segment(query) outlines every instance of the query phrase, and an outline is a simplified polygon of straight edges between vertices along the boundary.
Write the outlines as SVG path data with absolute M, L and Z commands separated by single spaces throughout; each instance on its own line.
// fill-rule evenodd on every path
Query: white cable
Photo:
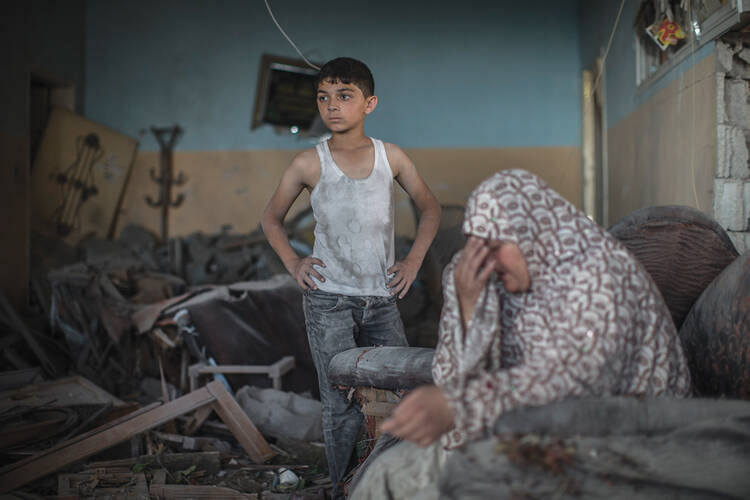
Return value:
M 270 7 L 268 0 L 264 0 L 265 4 L 270 16 L 277 27 L 281 33 L 287 40 L 302 58 L 309 66 L 319 71 L 320 67 L 317 66 L 309 61 L 302 53 L 291 39 L 286 33 L 280 25 L 276 19 Z
M 592 88 L 592 94 L 595 93 L 598 87 L 599 81 L 604 70 L 608 53 L 622 13 L 626 0 L 622 0 L 620 5 L 619 10 L 606 47 L 602 60 L 601 67 L 601 71 L 597 72 L 597 77 Z
M 695 39 L 696 35 L 694 26 L 692 20 L 693 13 L 692 8 L 692 0 L 689 0 L 687 13 L 690 26 L 690 41 L 691 63 L 692 84 L 691 87 L 691 128 L 689 158 L 692 177 L 692 187 L 696 208 L 700 211 L 701 207 L 697 191 L 696 180 L 696 175 L 694 163 L 695 129 L 695 93 L 696 89 L 695 60 Z

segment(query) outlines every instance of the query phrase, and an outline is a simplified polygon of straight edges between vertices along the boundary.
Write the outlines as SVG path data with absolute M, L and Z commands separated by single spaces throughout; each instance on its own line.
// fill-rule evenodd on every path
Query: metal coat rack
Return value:
M 180 206 L 184 200 L 184 194 L 181 193 L 172 201 L 172 185 L 179 186 L 185 183 L 186 178 L 181 171 L 175 179 L 173 175 L 173 150 L 177 140 L 184 130 L 178 125 L 160 128 L 151 127 L 151 131 L 160 145 L 160 173 L 157 177 L 154 167 L 149 170 L 152 180 L 160 185 L 160 193 L 159 198 L 156 202 L 149 195 L 145 197 L 147 203 L 152 207 L 161 209 L 161 237 L 164 242 L 168 241 L 168 217 L 170 207 L 176 208 Z

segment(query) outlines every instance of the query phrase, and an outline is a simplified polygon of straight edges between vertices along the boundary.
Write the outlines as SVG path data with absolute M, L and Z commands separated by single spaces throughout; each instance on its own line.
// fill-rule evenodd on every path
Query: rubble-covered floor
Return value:
M 52 471 L 12 489 L 13 497 L 27 498 L 326 498 L 330 487 L 321 432 L 317 380 L 305 333 L 300 292 L 258 230 L 250 235 L 196 234 L 163 243 L 143 228 L 130 225 L 115 240 L 88 238 L 74 248 L 34 234 L 32 299 L 28 307 L 18 309 L 1 299 L 0 318 L 3 353 L 0 363 L 0 466 L 0 486 L 15 473 L 14 465 L 35 460 L 31 457 L 62 447 L 72 455 Z M 268 460 L 251 459 L 242 440 L 215 412 L 192 409 L 92 454 L 76 448 L 76 443 L 128 429 L 128 418 L 153 407 L 165 407 L 215 379 L 221 382 L 256 427 L 273 454 Z M 434 347 L 440 305 L 440 271 L 462 240 L 457 227 L 447 225 L 440 232 L 412 290 L 399 304 L 411 345 Z M 304 212 L 286 224 L 294 247 L 302 253 L 311 251 L 310 214 Z M 406 254 L 412 241 L 400 236 L 396 253 Z M 246 373 L 215 373 L 226 366 L 241 367 Z M 86 438 L 105 425 L 119 430 Z M 371 439 L 364 433 L 361 455 Z

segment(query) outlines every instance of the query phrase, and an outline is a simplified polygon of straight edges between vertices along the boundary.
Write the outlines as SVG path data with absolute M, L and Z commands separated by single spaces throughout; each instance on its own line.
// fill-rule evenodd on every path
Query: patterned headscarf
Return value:
M 686 364 L 669 312 L 648 273 L 622 245 L 533 174 L 522 170 L 507 170 L 494 175 L 475 188 L 467 204 L 463 228 L 465 234 L 518 244 L 525 259 L 532 283 L 528 293 L 508 293 L 493 274 L 464 332 L 457 303 L 453 275 L 459 252 L 443 272 L 444 301 L 438 344 L 433 364 L 433 377 L 451 402 L 456 418 L 456 428 L 444 441 L 452 447 L 487 430 L 501 413 L 520 406 L 541 405 L 571 396 L 595 396 L 615 394 L 688 394 L 690 383 Z

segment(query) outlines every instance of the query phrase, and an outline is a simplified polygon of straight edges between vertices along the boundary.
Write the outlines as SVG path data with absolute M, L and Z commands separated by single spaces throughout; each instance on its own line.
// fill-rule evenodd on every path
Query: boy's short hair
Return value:
M 370 70 L 363 62 L 349 57 L 339 57 L 329 61 L 322 66 L 318 74 L 315 84 L 317 88 L 323 81 L 339 82 L 356 85 L 362 92 L 365 98 L 367 98 L 374 95 L 374 79 Z

